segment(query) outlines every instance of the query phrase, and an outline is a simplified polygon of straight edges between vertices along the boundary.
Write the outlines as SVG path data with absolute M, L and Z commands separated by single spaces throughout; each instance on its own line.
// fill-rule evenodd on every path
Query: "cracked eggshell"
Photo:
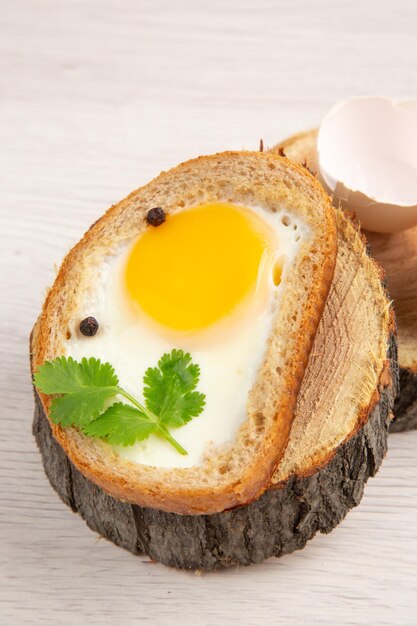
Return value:
M 325 186 L 343 207 L 356 213 L 363 227 L 370 231 L 388 233 L 404 230 L 417 224 L 417 100 L 399 103 L 387 98 L 371 97 L 351 99 L 335 105 L 325 117 L 319 130 L 317 144 L 320 175 Z

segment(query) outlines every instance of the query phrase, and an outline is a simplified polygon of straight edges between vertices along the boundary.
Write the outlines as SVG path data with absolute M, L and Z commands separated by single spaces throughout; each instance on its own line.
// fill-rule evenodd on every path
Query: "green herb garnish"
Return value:
M 81 362 L 77 362 L 71 357 L 59 357 L 40 366 L 34 376 L 34 382 L 37 389 L 45 394 L 57 396 L 52 399 L 50 414 L 51 421 L 64 427 L 74 426 L 87 435 L 104 439 L 110 444 L 126 446 L 147 438 L 153 433 L 165 439 L 181 454 L 187 454 L 186 450 L 172 437 L 168 429 L 181 427 L 202 412 L 205 404 L 205 395 L 194 390 L 199 382 L 200 367 L 191 362 L 191 356 L 180 350 L 173 350 L 163 355 L 158 363 L 158 367 L 148 368 L 143 378 L 145 405 L 143 405 L 122 388 L 112 366 L 95 358 L 83 358 Z M 108 406 L 109 401 L 116 400 L 118 396 L 126 399 L 132 404 L 127 404 L 118 401 Z

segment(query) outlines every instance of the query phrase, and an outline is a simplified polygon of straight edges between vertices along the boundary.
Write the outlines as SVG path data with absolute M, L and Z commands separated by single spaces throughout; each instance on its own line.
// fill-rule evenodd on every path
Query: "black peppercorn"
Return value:
M 165 222 L 166 216 L 164 210 L 160 207 L 156 207 L 149 210 L 146 216 L 146 221 L 148 224 L 156 227 L 159 226 Z
M 86 336 L 94 336 L 99 328 L 99 324 L 95 318 L 90 316 L 82 320 L 79 327 L 82 334 Z

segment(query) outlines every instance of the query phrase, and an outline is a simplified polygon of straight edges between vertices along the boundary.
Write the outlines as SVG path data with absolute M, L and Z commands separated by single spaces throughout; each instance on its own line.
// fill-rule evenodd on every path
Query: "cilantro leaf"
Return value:
M 183 447 L 173 438 L 168 429 L 182 426 L 201 413 L 205 404 L 205 396 L 195 390 L 199 380 L 200 372 L 199 366 L 191 362 L 191 356 L 180 350 L 172 350 L 171 353 L 164 354 L 158 362 L 158 366 L 147 370 L 144 377 L 145 407 L 119 385 L 118 378 L 112 366 L 95 358 L 83 359 L 79 363 L 71 357 L 59 357 L 40 366 L 34 376 L 34 383 L 37 389 L 46 394 L 55 396 L 51 401 L 50 417 L 53 422 L 64 427 L 77 427 L 89 436 L 102 438 L 112 444 L 128 446 L 137 441 L 146 439 L 152 432 L 166 439 L 180 454 L 187 454 Z M 108 404 L 118 396 L 123 396 L 130 404 L 119 402 Z
M 205 396 L 199 392 L 193 391 L 198 384 L 200 373 L 199 366 L 191 363 L 191 356 L 180 350 L 174 350 L 169 354 L 164 354 L 158 362 L 158 367 L 150 368 L 145 372 L 144 381 L 145 387 L 143 392 L 145 399 L 146 406 L 153 414 L 158 416 L 159 421 L 162 425 L 176 428 L 182 426 L 201 413 L 205 404 Z
M 34 377 L 35 385 L 42 392 L 48 394 L 65 394 L 52 400 L 50 414 L 51 420 L 55 423 L 64 426 L 76 426 L 80 427 L 96 418 L 103 412 L 105 402 L 118 393 L 118 379 L 109 363 L 102 364 L 100 360 L 93 358 L 88 359 L 84 358 L 79 363 L 72 358 L 59 357 L 51 362 L 47 362 L 39 367 Z
M 77 392 L 85 388 L 94 387 L 100 388 L 105 387 L 117 387 L 119 382 L 112 366 L 108 363 L 102 363 L 99 359 L 93 358 L 87 359 L 84 357 L 81 362 L 77 362 L 71 357 L 66 358 L 62 356 L 52 361 L 48 361 L 39 367 L 34 377 L 36 387 L 45 394 L 63 394 Z
M 97 388 L 94 387 L 90 388 L 86 388 L 81 391 L 67 394 L 53 399 L 51 404 L 50 415 L 52 422 L 65 426 L 75 426 L 82 427 L 99 416 L 103 412 L 105 403 L 115 395 L 115 388 L 111 387 Z
M 110 444 L 126 446 L 133 445 L 136 441 L 140 441 L 148 438 L 150 434 L 155 432 L 157 428 L 157 424 L 149 421 L 149 418 L 142 412 L 133 406 L 118 402 L 109 407 L 102 415 L 83 428 L 83 432 L 88 435 L 107 439 Z

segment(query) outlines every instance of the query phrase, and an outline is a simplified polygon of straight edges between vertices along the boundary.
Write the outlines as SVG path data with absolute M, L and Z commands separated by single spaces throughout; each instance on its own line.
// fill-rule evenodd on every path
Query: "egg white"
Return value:
M 182 456 L 167 442 L 154 435 L 129 447 L 113 447 L 120 456 L 137 463 L 160 467 L 187 467 L 200 465 L 212 446 L 216 446 L 232 441 L 239 427 L 246 418 L 246 401 L 263 357 L 274 317 L 279 313 L 280 296 L 285 288 L 286 279 L 302 242 L 308 237 L 309 229 L 304 223 L 287 214 L 285 208 L 273 214 L 258 206 L 248 206 L 269 224 L 277 238 L 277 255 L 282 266 L 281 282 L 276 286 L 271 273 L 268 283 L 267 307 L 254 318 L 239 319 L 238 312 L 218 325 L 221 330 L 216 337 L 216 324 L 211 329 L 210 341 L 198 341 L 198 333 L 191 337 L 182 338 L 162 333 L 157 327 L 143 321 L 133 311 L 126 293 L 124 269 L 133 241 L 126 245 L 116 254 L 106 258 L 91 290 L 81 296 L 77 320 L 92 314 L 100 323 L 99 332 L 93 337 L 86 337 L 75 331 L 64 347 L 64 354 L 78 360 L 84 357 L 94 356 L 113 365 L 122 387 L 142 402 L 143 376 L 148 367 L 156 366 L 160 357 L 174 348 L 181 348 L 191 353 L 193 362 L 199 364 L 201 373 L 198 389 L 206 395 L 206 405 L 203 412 L 184 426 L 172 431 L 175 438 L 187 450 L 188 455 Z

